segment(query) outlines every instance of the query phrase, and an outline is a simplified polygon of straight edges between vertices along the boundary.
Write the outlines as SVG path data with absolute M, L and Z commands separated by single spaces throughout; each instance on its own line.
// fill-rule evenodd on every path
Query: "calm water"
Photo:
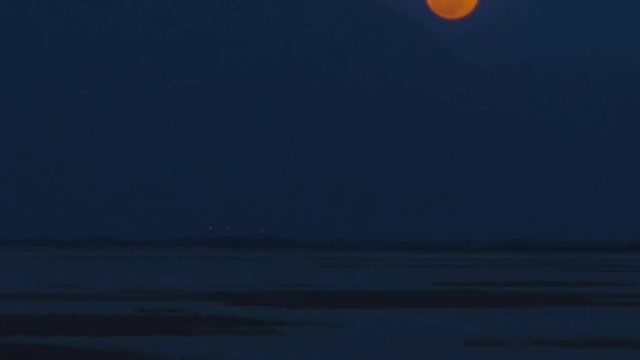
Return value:
M 297 252 L 238 252 L 202 250 L 180 251 L 144 250 L 99 252 L 78 250 L 53 251 L 47 250 L 5 253 L 0 258 L 0 317 L 1 355 L 19 358 L 36 353 L 44 359 L 64 353 L 67 358 L 144 359 L 453 359 L 468 358 L 511 359 L 640 359 L 640 260 L 637 255 L 609 254 L 424 254 L 414 253 L 382 254 L 348 254 Z

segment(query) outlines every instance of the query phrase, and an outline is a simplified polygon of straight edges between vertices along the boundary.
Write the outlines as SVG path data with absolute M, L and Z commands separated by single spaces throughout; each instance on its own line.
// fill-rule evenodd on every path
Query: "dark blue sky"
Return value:
M 420 0 L 330 0 L 322 2 L 283 0 L 199 0 L 131 1 L 5 0 L 0 2 L 1 77 L 0 144 L 0 209 L 2 237 L 164 237 L 268 232 L 303 239 L 484 239 L 525 237 L 550 240 L 636 239 L 640 233 L 635 215 L 639 213 L 638 124 L 637 94 L 640 27 L 633 21 L 640 5 L 583 1 L 577 4 L 536 1 L 484 0 L 477 12 L 465 22 L 446 23 L 432 16 Z
M 474 15 L 462 23 L 448 23 L 437 18 L 426 11 L 422 0 L 384 0 L 387 4 L 416 19 L 446 44 L 457 54 L 471 61 L 491 63 L 500 62 L 577 61 L 585 60 L 602 61 L 635 61 L 639 59 L 640 26 L 637 20 L 640 5 L 629 1 L 604 4 L 600 1 L 560 2 L 548 0 L 482 0 Z

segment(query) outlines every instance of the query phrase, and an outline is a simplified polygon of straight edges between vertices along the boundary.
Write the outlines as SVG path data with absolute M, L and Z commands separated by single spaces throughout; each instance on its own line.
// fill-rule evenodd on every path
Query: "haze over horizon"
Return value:
M 634 159 L 639 150 L 637 93 L 640 71 L 634 66 L 610 67 L 594 63 L 636 63 L 640 57 L 640 27 L 630 20 L 636 5 L 598 7 L 586 0 L 580 12 L 563 4 L 527 1 L 508 6 L 506 0 L 485 1 L 467 23 L 441 23 L 430 17 L 426 8 L 408 0 L 401 5 L 365 0 L 294 1 L 238 0 L 204 1 L 197 0 L 83 2 L 67 0 L 0 1 L 1 78 L 0 159 L 4 169 L 0 181 L 0 238 L 167 237 L 256 233 L 263 231 L 288 237 L 310 239 L 337 238 L 478 239 L 527 238 L 575 241 L 583 239 L 640 240 L 640 228 L 634 215 L 640 211 L 640 172 Z M 571 28 L 563 27 L 562 17 L 573 10 L 578 20 Z

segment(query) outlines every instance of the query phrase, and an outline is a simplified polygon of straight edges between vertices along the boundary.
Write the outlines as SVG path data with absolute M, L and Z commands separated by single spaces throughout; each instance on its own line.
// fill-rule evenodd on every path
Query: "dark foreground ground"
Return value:
M 4 252 L 0 258 L 0 359 L 160 359 L 425 359 L 487 358 L 492 359 L 640 359 L 640 255 L 617 253 L 466 253 L 393 253 L 377 254 L 298 251 L 253 251 L 130 249 L 120 251 L 23 249 Z

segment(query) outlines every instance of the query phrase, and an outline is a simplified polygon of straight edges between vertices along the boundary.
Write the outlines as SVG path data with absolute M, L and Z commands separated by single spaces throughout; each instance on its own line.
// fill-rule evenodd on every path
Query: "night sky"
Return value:
M 460 22 L 446 22 L 433 16 L 421 0 L 92 0 L 0 0 L 0 238 L 168 237 L 267 233 L 300 239 L 366 239 L 443 240 L 539 239 L 549 241 L 635 240 L 640 238 L 640 140 L 639 82 L 640 78 L 640 1 L 483 0 L 474 15 Z
M 503 63 L 579 63 L 588 61 L 637 62 L 640 58 L 640 25 L 637 20 L 640 5 L 629 1 L 606 4 L 593 0 L 585 0 L 577 3 L 546 0 L 481 0 L 476 13 L 462 23 L 448 23 L 440 21 L 426 13 L 422 1 L 406 0 L 383 0 L 395 8 L 399 8 L 403 14 L 413 16 L 420 24 L 426 24 L 429 32 L 446 44 L 450 51 L 461 57 L 473 62 L 490 64 Z

